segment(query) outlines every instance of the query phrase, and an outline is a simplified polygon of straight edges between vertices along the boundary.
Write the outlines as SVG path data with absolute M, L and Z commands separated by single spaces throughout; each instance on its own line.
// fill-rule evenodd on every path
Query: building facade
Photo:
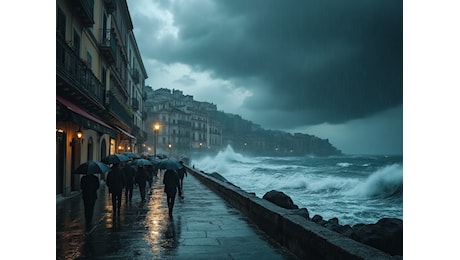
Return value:
M 127 151 L 139 152 L 147 136 L 144 127 L 145 114 L 143 110 L 145 80 L 147 75 L 132 31 L 133 27 L 126 0 L 106 0 L 102 1 L 86 0 L 57 0 L 56 5 L 56 195 L 67 196 L 73 191 L 80 191 L 80 175 L 72 175 L 72 170 L 88 160 L 100 160 L 107 155 Z
M 147 144 L 149 151 L 157 150 L 158 154 L 184 156 L 188 157 L 193 154 L 197 154 L 211 151 L 215 152 L 222 148 L 222 139 L 220 121 L 212 115 L 217 111 L 216 105 L 206 102 L 201 102 L 193 100 L 193 96 L 189 95 L 184 95 L 182 91 L 163 88 L 154 90 L 150 87 L 146 88 L 147 97 L 146 106 L 147 116 L 146 125 L 150 125 L 151 130 L 148 139 L 152 141 Z M 153 128 L 156 123 L 161 127 L 156 134 Z M 156 144 L 152 140 L 157 140 Z M 152 148 L 156 145 L 156 149 Z

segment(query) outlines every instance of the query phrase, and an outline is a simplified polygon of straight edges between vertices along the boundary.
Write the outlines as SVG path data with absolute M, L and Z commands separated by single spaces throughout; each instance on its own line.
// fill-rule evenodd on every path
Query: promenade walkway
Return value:
M 121 216 L 115 218 L 111 212 L 111 202 L 105 184 L 101 185 L 95 211 L 94 220 L 95 225 L 88 233 L 85 229 L 82 199 L 80 195 L 58 202 L 56 206 L 56 259 L 214 259 L 298 259 L 289 252 L 275 243 L 237 210 L 233 208 L 224 200 L 204 185 L 190 173 L 184 180 L 184 199 L 177 198 L 172 219 L 168 215 L 165 194 L 163 190 L 162 173 L 154 181 L 150 194 L 146 203 L 141 203 L 139 191 L 135 186 L 132 205 L 127 205 L 123 199 Z

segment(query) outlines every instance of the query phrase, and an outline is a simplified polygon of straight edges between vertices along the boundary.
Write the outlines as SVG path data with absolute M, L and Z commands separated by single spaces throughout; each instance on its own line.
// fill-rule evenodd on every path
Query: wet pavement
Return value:
M 88 232 L 85 227 L 83 203 L 80 195 L 56 203 L 56 259 L 265 259 L 298 259 L 274 242 L 260 230 L 246 217 L 190 174 L 184 180 L 184 199 L 176 198 L 172 219 L 168 215 L 165 192 L 163 192 L 162 173 L 155 179 L 146 201 L 142 204 L 138 187 L 134 188 L 132 203 L 127 205 L 123 197 L 120 216 L 113 216 L 110 197 L 103 183 L 100 188 L 93 219 L 93 226 Z

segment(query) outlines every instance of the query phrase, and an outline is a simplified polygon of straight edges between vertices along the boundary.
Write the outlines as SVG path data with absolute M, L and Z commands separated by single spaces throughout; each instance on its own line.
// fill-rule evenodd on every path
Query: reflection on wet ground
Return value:
M 132 204 L 126 204 L 123 198 L 121 216 L 112 216 L 112 210 L 111 201 L 104 184 L 99 192 L 99 196 L 95 209 L 94 218 L 95 227 L 88 232 L 85 229 L 82 198 L 78 195 L 57 204 L 56 231 L 56 259 L 236 259 L 297 259 L 273 242 L 237 210 L 233 208 L 191 175 L 184 179 L 184 199 L 176 198 L 173 217 L 169 217 L 162 181 L 162 173 L 153 184 L 147 200 L 142 204 L 138 187 L 134 188 Z
M 111 199 L 105 188 L 100 189 L 94 216 L 100 216 L 100 219 L 94 219 L 95 226 L 88 232 L 85 228 L 83 214 L 83 203 L 80 195 L 57 204 L 57 217 L 56 221 L 57 231 L 57 259 L 86 259 L 98 257 L 111 258 L 109 259 L 144 258 L 153 259 L 155 255 L 159 257 L 164 250 L 157 249 L 158 245 L 177 245 L 175 235 L 175 222 L 169 219 L 166 202 L 163 196 L 163 187 L 158 177 L 152 186 L 150 199 L 145 202 L 141 202 L 138 187 L 135 187 L 132 203 L 126 204 L 123 196 L 121 216 L 112 215 Z M 165 247 L 174 248 L 172 246 Z

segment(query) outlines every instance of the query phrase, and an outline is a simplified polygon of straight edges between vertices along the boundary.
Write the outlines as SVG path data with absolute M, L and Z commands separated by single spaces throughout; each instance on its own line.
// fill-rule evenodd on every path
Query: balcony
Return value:
M 104 0 L 104 2 L 106 9 L 108 13 L 113 13 L 116 9 L 116 1 L 114 0 Z
M 133 110 L 136 111 L 139 109 L 139 102 L 136 98 L 132 98 L 131 101 Z
M 71 0 L 71 5 L 75 8 L 76 12 L 80 18 L 82 23 L 84 27 L 91 27 L 95 24 L 93 16 L 94 10 L 94 0 Z
M 117 39 L 116 41 L 114 30 L 112 29 L 102 29 L 101 32 L 102 33 L 101 42 L 99 47 L 103 56 L 109 63 L 114 64 L 116 63 L 117 43 Z
M 105 90 L 103 85 L 93 73 L 91 69 L 87 67 L 86 63 L 80 59 L 80 57 L 67 44 L 61 37 L 57 36 L 56 49 L 56 55 L 57 93 L 74 101 L 78 101 L 75 99 L 88 99 L 80 102 L 88 102 L 88 104 L 79 104 L 89 108 L 93 107 L 98 110 L 103 107 L 104 101 L 104 92 Z
M 109 95 L 109 103 L 108 108 L 111 114 L 115 116 L 116 118 L 120 120 L 128 126 L 131 127 L 132 123 L 132 114 L 129 113 L 125 108 L 115 97 L 111 92 Z
M 132 78 L 135 83 L 139 83 L 140 79 L 139 72 L 137 69 L 133 69 L 131 70 L 132 74 Z

